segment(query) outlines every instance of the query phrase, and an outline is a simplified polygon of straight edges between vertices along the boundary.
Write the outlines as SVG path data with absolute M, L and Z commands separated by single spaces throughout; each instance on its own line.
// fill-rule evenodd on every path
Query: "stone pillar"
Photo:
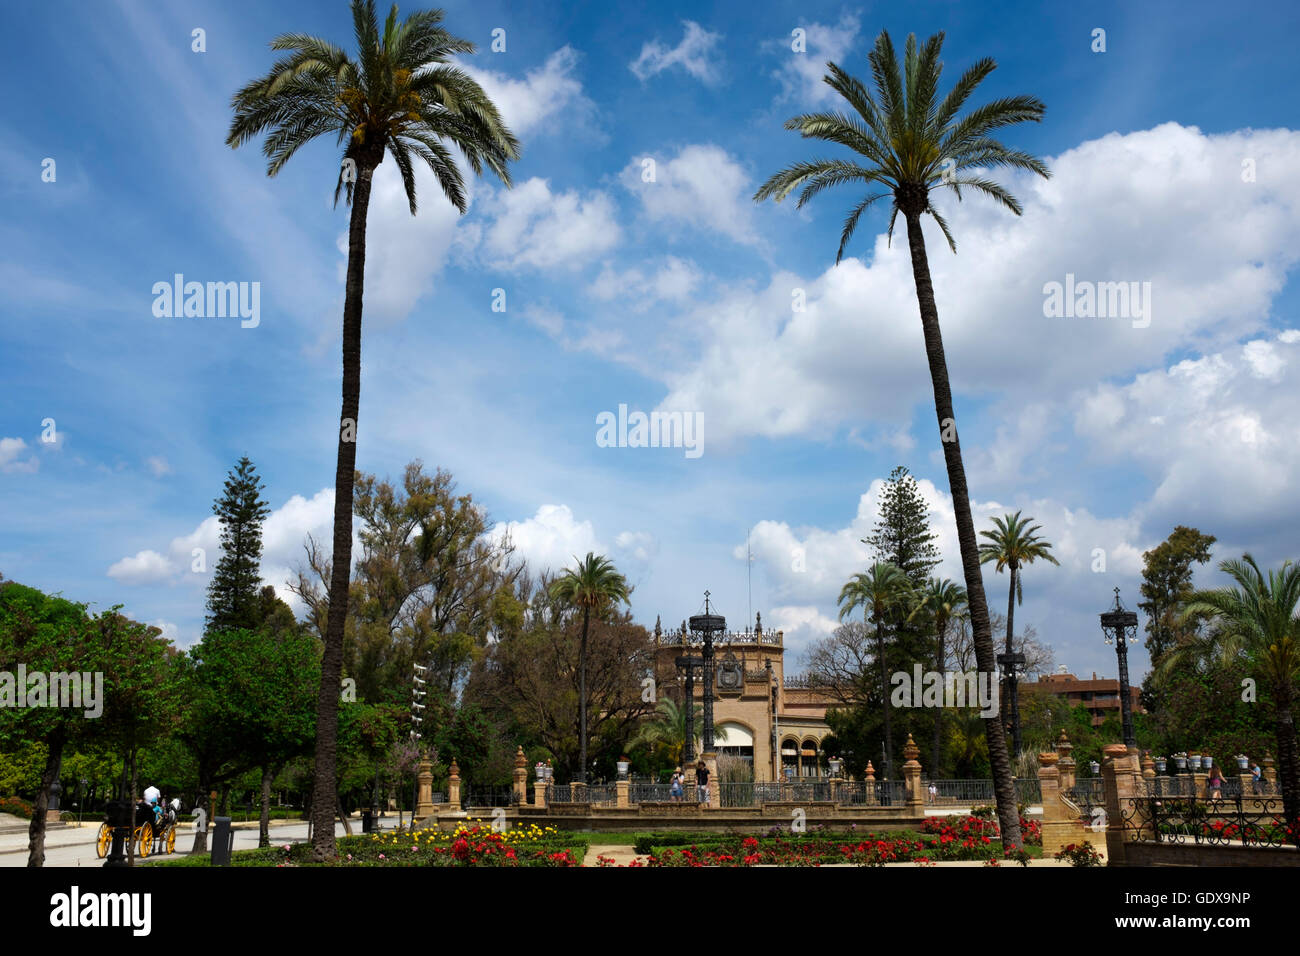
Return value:
M 461 810 L 460 799 L 460 781 L 459 768 L 455 758 L 453 758 L 449 770 L 448 801 L 453 812 L 458 812 Z
M 1145 789 L 1141 776 L 1138 753 L 1121 743 L 1106 745 L 1103 749 L 1102 773 L 1104 782 L 1106 815 L 1107 819 L 1106 838 L 1108 865 L 1126 865 L 1125 844 L 1136 840 L 1139 834 L 1136 830 L 1125 828 L 1126 816 L 1129 827 L 1136 827 L 1146 816 L 1134 810 L 1133 801 L 1145 797 Z
M 571 799 L 573 803 L 582 803 L 586 802 L 588 798 L 586 792 L 587 785 L 585 781 L 571 781 Z
M 918 815 L 924 815 L 924 802 L 925 796 L 922 790 L 922 767 L 918 760 L 920 752 L 910 732 L 903 751 L 905 762 L 902 769 L 906 786 L 906 796 L 905 805 L 909 811 Z
M 713 750 L 703 754 L 702 758 L 708 770 L 708 806 L 716 809 L 720 804 L 719 797 L 720 793 L 717 776 L 717 754 Z
M 412 822 L 412 826 L 416 820 L 426 818 L 434 814 L 434 806 L 432 800 L 432 781 L 431 762 L 426 758 L 422 758 L 419 764 L 417 777 L 418 785 L 417 803 Z
M 1154 759 L 1148 753 L 1141 758 L 1141 772 L 1143 777 L 1148 780 L 1153 780 L 1156 775 Z
M 831 802 L 835 804 L 839 803 L 840 786 L 843 780 L 837 775 L 829 778 L 829 789 Z
M 513 794 L 519 807 L 527 804 L 527 762 L 521 746 L 517 746 L 517 750 L 513 774 Z
M 875 785 L 876 781 L 874 768 L 870 759 L 866 767 L 864 780 L 866 792 L 864 803 L 872 806 L 875 802 Z
M 616 781 L 616 807 L 621 808 L 628 808 L 630 805 L 629 795 L 630 791 L 630 780 L 623 778 Z
M 1274 765 L 1274 761 L 1270 754 L 1266 754 L 1263 761 L 1262 775 L 1265 782 L 1267 784 L 1269 793 L 1277 793 L 1277 775 Z
M 546 800 L 548 784 L 543 775 L 535 772 L 533 806 L 539 808 L 544 808 L 547 804 Z
M 1061 799 L 1062 777 L 1059 767 L 1060 754 L 1056 752 L 1038 753 L 1038 767 L 1037 774 L 1041 787 L 1043 815 L 1042 821 L 1043 855 L 1047 858 L 1071 843 L 1077 842 L 1074 838 L 1078 830 L 1077 824 L 1072 819 Z
M 1202 765 L 1193 774 L 1193 792 L 1192 796 L 1197 799 L 1203 799 L 1208 797 L 1208 790 L 1207 785 L 1209 776 L 1208 770 L 1203 767 L 1204 761 L 1202 761 Z
M 1076 785 L 1076 764 L 1071 755 L 1073 746 L 1070 742 L 1066 731 L 1062 730 L 1055 747 L 1058 758 L 1057 765 L 1059 772 L 1059 786 L 1062 791 L 1072 790 Z

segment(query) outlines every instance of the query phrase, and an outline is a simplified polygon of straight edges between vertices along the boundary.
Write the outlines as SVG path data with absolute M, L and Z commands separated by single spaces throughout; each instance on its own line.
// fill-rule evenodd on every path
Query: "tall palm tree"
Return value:
M 629 603 L 630 588 L 627 581 L 606 558 L 589 552 L 586 557 L 551 585 L 550 592 L 554 599 L 582 609 L 582 633 L 580 647 L 579 709 L 580 765 L 577 780 L 585 783 L 587 767 L 587 739 L 588 735 L 586 678 L 587 668 L 587 652 L 590 618 L 594 612 L 599 618 L 611 604 Z
M 965 616 L 967 600 L 965 589 L 946 578 L 930 577 L 921 592 L 914 608 L 908 618 L 909 622 L 921 613 L 927 615 L 934 627 L 936 639 L 935 672 L 944 672 L 947 651 L 946 634 L 951 622 Z M 935 714 L 931 763 L 931 776 L 937 778 L 942 777 L 941 769 L 943 708 L 937 708 Z
M 1047 178 L 1048 170 L 1036 156 L 1006 147 L 988 134 L 999 128 L 1041 119 L 1045 107 L 1036 97 L 1016 96 L 997 99 L 958 118 L 958 113 L 979 83 L 997 66 L 989 57 L 973 63 L 943 100 L 937 100 L 943 33 L 932 36 L 918 52 L 914 36 L 909 35 L 901 72 L 888 32 L 881 32 L 869 57 L 876 94 L 832 62 L 823 80 L 842 97 L 856 115 L 830 111 L 797 116 L 785 123 L 788 129 L 850 149 L 866 162 L 824 158 L 793 164 L 770 178 L 753 198 L 781 200 L 801 185 L 800 208 L 824 188 L 852 182 L 881 187 L 858 201 L 845 220 L 836 262 L 843 257 L 863 212 L 883 198 L 892 197 L 889 237 L 899 213 L 906 222 L 914 279 L 941 440 L 953 501 L 979 670 L 994 673 L 996 663 L 943 344 L 921 223 L 922 215 L 933 215 L 954 253 L 956 248 L 946 221 L 931 203 L 931 190 L 950 186 L 960 200 L 963 186 L 982 193 L 1019 215 L 1022 209 L 1013 195 L 979 170 L 1000 167 L 1029 170 Z M 1021 846 L 1015 786 L 1001 721 L 996 717 L 985 720 L 1001 831 L 1009 846 Z
M 344 191 L 351 206 L 342 341 L 342 407 L 337 449 L 331 573 L 328 614 L 317 715 L 315 776 L 312 808 L 314 857 L 320 861 L 333 856 L 338 702 L 351 564 L 353 491 L 360 384 L 360 356 L 367 214 L 374 170 L 391 153 L 401 176 L 412 215 L 417 211 L 413 156 L 429 166 L 446 198 L 464 215 L 467 207 L 464 178 L 449 147 L 455 147 L 477 176 L 485 166 L 509 187 L 508 161 L 518 158 L 520 146 L 481 87 L 464 72 L 447 63 L 453 54 L 474 52 L 474 45 L 443 30 L 441 10 L 415 12 L 399 24 L 395 4 L 380 31 L 373 0 L 352 0 L 352 10 L 357 48 L 355 59 L 327 40 L 300 33 L 284 33 L 271 42 L 272 49 L 289 52 L 263 77 L 246 85 L 231 99 L 234 115 L 226 143 L 234 148 L 264 133 L 268 176 L 275 176 L 302 146 L 321 135 L 334 134 L 343 153 L 334 201 Z
M 1032 518 L 1021 519 L 1019 511 L 1004 518 L 992 518 L 996 529 L 979 533 L 990 541 L 980 545 L 981 563 L 995 562 L 997 572 L 1001 573 L 1006 567 L 1010 574 L 1005 652 L 1008 656 L 1013 653 L 1013 626 L 1015 605 L 1024 601 L 1019 569 L 1040 559 L 1059 566 L 1059 562 L 1050 554 L 1051 544 L 1038 538 L 1039 525 L 1031 525 Z M 1009 668 L 1006 677 L 1013 733 L 1013 748 L 1018 758 L 1021 751 L 1021 733 L 1018 700 L 1018 678 L 1014 668 Z
M 877 562 L 867 572 L 854 575 L 843 587 L 838 599 L 840 620 L 844 620 L 860 607 L 863 611 L 865 622 L 874 623 L 883 705 L 885 759 L 885 776 L 893 780 L 891 707 L 885 655 L 884 624 L 887 616 L 891 610 L 908 604 L 913 594 L 910 580 L 902 570 L 890 562 Z
M 1184 641 L 1162 655 L 1156 670 L 1162 675 L 1186 665 L 1191 657 L 1212 656 L 1227 661 L 1246 661 L 1265 681 L 1273 699 L 1284 812 L 1293 842 L 1300 846 L 1300 751 L 1294 713 L 1300 670 L 1300 621 L 1297 617 L 1297 607 L 1300 602 L 1300 567 L 1288 560 L 1277 570 L 1270 570 L 1266 578 L 1249 552 L 1240 559 L 1224 560 L 1218 567 L 1236 582 L 1236 587 L 1194 591 L 1184 602 L 1181 618 L 1185 625 L 1209 616 L 1213 625 L 1200 636 Z

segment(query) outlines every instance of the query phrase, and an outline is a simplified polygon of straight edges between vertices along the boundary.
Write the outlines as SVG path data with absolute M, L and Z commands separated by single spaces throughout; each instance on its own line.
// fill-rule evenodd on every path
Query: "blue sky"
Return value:
M 863 219 L 846 262 L 833 267 L 840 226 L 855 193 L 826 191 L 803 210 L 750 201 L 757 185 L 788 162 L 828 153 L 781 127 L 791 114 L 835 105 L 820 77 L 829 58 L 864 78 L 874 36 L 946 31 L 944 88 L 981 55 L 999 62 L 972 101 L 1026 92 L 1046 102 L 1045 122 L 1007 131 L 1003 141 L 1044 157 L 1054 178 L 1001 177 L 1026 207 L 1019 219 L 975 196 L 938 198 L 959 243 L 954 257 L 933 228 L 927 238 L 977 523 L 1019 508 L 1039 520 L 1062 565 L 1030 567 L 1018 613 L 1074 672 L 1115 673 L 1096 621 L 1116 585 L 1136 604 L 1142 554 L 1182 523 L 1218 536 L 1215 560 L 1249 551 L 1268 566 L 1296 556 L 1300 425 L 1293 414 L 1300 358 L 1295 272 L 1300 224 L 1300 133 L 1293 132 L 1298 10 L 1287 4 L 1000 5 L 995 17 L 976 4 L 477 4 L 448 4 L 447 27 L 480 46 L 461 62 L 484 84 L 525 146 L 512 190 L 481 180 L 463 218 L 422 178 L 420 216 L 409 216 L 391 160 L 379 168 L 370 214 L 358 467 L 395 478 L 411 458 L 448 469 L 536 567 L 556 567 L 589 550 L 607 552 L 636 585 L 632 611 L 646 625 L 695 613 L 704 587 L 736 626 L 747 618 L 746 533 L 751 530 L 753 606 L 799 650 L 833 627 L 838 587 L 864 564 L 879 484 L 898 463 L 910 467 L 931 500 L 949 577 L 961 579 L 905 241 L 885 245 L 886 210 Z M 331 204 L 339 156 L 331 138 L 308 147 L 270 180 L 258 147 L 226 148 L 230 94 L 270 66 L 270 38 L 293 29 L 352 44 L 348 5 L 339 3 L 56 3 L 13 11 L 0 46 L 17 95 L 0 118 L 0 265 L 7 293 L 0 333 L 0 569 L 7 577 L 154 622 L 182 646 L 199 637 L 207 575 L 189 571 L 192 547 L 216 548 L 211 505 L 231 464 L 245 453 L 259 466 L 271 506 L 263 573 L 278 586 L 301 559 L 304 535 L 326 536 L 332 499 L 346 211 Z M 152 286 L 179 273 L 192 281 L 259 282 L 261 322 L 154 316 Z M 702 415 L 704 450 L 598 447 L 596 415 L 624 405 Z M 1151 283 L 1151 321 L 1045 317 L 1043 286 L 1076 279 Z M 991 606 L 1005 609 L 1005 575 L 985 574 Z M 791 50 L 794 29 L 805 31 L 806 53 Z M 505 290 L 506 311 L 492 311 L 493 289 Z

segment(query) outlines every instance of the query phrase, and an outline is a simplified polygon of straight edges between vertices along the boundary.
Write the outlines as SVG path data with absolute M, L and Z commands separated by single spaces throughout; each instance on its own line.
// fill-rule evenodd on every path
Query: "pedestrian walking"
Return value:
M 709 790 L 708 786 L 709 774 L 708 766 L 701 759 L 696 766 L 696 777 L 698 798 L 701 805 L 708 806 L 709 802 Z

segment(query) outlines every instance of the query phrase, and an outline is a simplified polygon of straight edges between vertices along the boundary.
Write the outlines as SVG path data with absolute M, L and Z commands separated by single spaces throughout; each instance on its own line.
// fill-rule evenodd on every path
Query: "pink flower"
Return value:
M 381 853 L 378 858 L 381 860 L 387 859 L 385 855 Z
M 348 862 L 352 861 L 352 857 L 353 858 L 351 854 L 348 854 L 347 857 Z

